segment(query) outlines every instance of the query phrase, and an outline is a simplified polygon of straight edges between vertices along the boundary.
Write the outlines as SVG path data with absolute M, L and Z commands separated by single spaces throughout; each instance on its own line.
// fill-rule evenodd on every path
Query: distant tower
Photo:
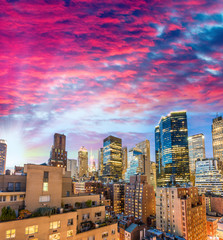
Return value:
M 53 166 L 62 167 L 67 167 L 67 159 L 66 142 L 66 137 L 64 134 L 60 134 L 56 133 L 54 135 L 54 144 L 51 149 L 50 157 L 49 161 L 49 165 Z
M 189 162 L 188 139 L 187 116 L 185 111 L 181 111 L 179 112 L 172 112 L 165 117 L 162 117 L 158 125 L 155 129 L 155 151 L 156 155 L 157 179 L 157 186 L 166 186 L 170 181 L 170 176 L 174 174 L 176 178 L 176 182 L 181 183 L 186 183 L 190 181 Z
M 127 147 L 126 146 L 122 148 L 122 163 L 123 169 L 122 174 L 122 178 L 125 179 L 125 174 L 128 168 L 128 158 Z
M 100 178 L 103 174 L 103 148 L 100 148 L 98 151 L 98 172 Z
M 0 140 L 0 174 L 5 174 L 6 157 L 7 149 L 7 142 L 5 140 L 1 139 Z
M 78 157 L 79 173 L 79 177 L 87 177 L 88 175 L 88 153 L 87 149 L 83 146 L 82 146 L 79 151 L 78 153 Z
M 220 116 L 213 119 L 212 130 L 212 138 L 213 152 L 213 156 L 214 158 L 218 158 L 220 161 L 220 165 L 223 165 L 223 120 L 222 116 Z

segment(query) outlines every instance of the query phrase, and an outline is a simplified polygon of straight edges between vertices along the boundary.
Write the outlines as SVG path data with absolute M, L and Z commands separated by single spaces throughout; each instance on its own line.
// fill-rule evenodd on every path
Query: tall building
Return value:
M 0 140 L 0 174 L 5 174 L 6 157 L 7 151 L 7 142 L 5 140 L 1 139 Z
M 142 151 L 143 159 L 143 169 L 142 167 L 144 175 L 148 176 L 147 177 L 147 182 L 150 183 L 150 172 L 151 174 L 150 169 L 150 144 L 149 140 L 145 139 L 147 140 L 141 142 L 137 144 L 136 143 L 136 148 L 138 148 Z
M 125 174 L 127 170 L 128 166 L 128 158 L 127 147 L 126 146 L 122 148 L 122 161 L 123 159 L 122 164 L 123 169 L 122 174 L 122 179 L 125 179 Z
M 189 137 L 188 139 L 189 153 L 189 160 L 190 170 L 191 174 L 195 175 L 195 163 L 197 159 L 205 159 L 205 149 L 204 136 L 201 132 L 201 134 L 197 134 Z
M 150 183 L 154 188 L 155 192 L 156 190 L 156 163 L 154 162 L 150 162 Z
M 140 173 L 140 174 L 144 174 L 144 166 L 143 155 L 141 149 L 135 147 L 135 148 L 130 149 L 128 155 L 128 166 L 129 166 L 125 174 L 125 180 L 129 182 L 130 180 L 130 176 Z
M 77 178 L 78 176 L 78 171 L 77 160 L 75 159 L 68 159 L 67 162 L 67 171 L 70 171 L 71 173 L 71 177 L 73 177 Z
M 87 177 L 88 175 L 88 153 L 87 149 L 83 146 L 82 146 L 79 151 L 78 154 L 78 159 L 79 173 L 79 177 Z
M 54 145 L 52 146 L 50 155 L 49 164 L 50 166 L 65 167 L 66 169 L 67 165 L 67 159 L 66 142 L 66 137 L 64 134 L 60 134 L 56 133 L 54 135 Z
M 100 148 L 98 151 L 98 174 L 100 178 L 103 174 L 103 148 Z
M 214 158 L 218 158 L 220 161 L 222 166 L 223 158 L 223 120 L 222 116 L 218 117 L 217 116 L 214 120 L 213 118 L 212 131 L 212 136 L 213 152 L 213 156 Z
M 157 229 L 185 238 L 187 240 L 206 240 L 207 238 L 206 213 L 205 196 L 199 196 L 197 187 L 158 187 L 156 193 L 156 225 Z
M 142 222 L 147 223 L 147 218 L 151 216 L 155 216 L 156 212 L 155 199 L 155 194 L 153 186 L 149 185 L 147 181 L 147 176 L 143 175 L 135 175 L 130 177 L 130 181 L 131 182 L 126 185 L 125 196 L 125 215 L 132 216 L 133 216 L 142 220 Z
M 172 112 L 165 117 L 161 117 L 159 124 L 155 129 L 155 150 L 157 173 L 156 177 L 157 179 L 157 186 L 166 186 L 170 180 L 170 176 L 174 175 L 177 182 L 180 183 L 190 182 L 189 161 L 188 140 L 187 117 L 185 110 L 179 112 Z
M 119 183 L 113 183 L 108 185 L 110 192 L 111 204 L 113 208 L 113 210 L 115 214 L 119 214 L 124 213 L 124 208 L 125 190 L 125 184 Z
M 103 140 L 103 177 L 106 179 L 115 179 L 117 180 L 122 178 L 122 140 L 119 138 L 113 136 L 109 136 Z
M 216 195 L 220 195 L 223 196 L 223 176 L 220 170 L 219 169 L 219 161 L 218 159 L 210 158 L 206 158 L 208 159 L 204 159 L 198 160 L 196 162 L 195 184 L 195 186 L 198 188 L 199 194 L 212 193 Z

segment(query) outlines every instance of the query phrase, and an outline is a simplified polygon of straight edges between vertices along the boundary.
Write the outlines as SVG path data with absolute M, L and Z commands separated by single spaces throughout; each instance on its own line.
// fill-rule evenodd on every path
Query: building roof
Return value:
M 130 233 L 139 225 L 132 223 L 125 231 L 129 232 Z

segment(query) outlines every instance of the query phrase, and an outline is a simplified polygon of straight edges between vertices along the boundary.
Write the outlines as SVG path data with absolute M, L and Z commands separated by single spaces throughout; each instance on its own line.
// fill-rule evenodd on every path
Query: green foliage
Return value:
M 46 216 L 50 216 L 54 214 L 56 214 L 56 208 L 42 207 L 43 208 L 38 208 L 32 215 L 33 217 Z
M 80 208 L 81 204 L 80 202 L 76 202 L 75 205 L 76 208 Z
M 87 207 L 91 207 L 92 205 L 92 200 L 87 200 L 89 201 L 85 201 L 87 202 L 85 203 Z
M 1 221 L 5 221 L 14 220 L 16 219 L 16 215 L 15 211 L 8 206 L 9 207 L 4 207 L 2 208 L 2 212 L 0 218 Z

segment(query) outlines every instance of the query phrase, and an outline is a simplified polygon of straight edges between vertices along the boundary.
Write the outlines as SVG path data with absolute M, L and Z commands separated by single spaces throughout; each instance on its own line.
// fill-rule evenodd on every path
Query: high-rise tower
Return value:
M 187 116 L 185 111 L 178 112 L 172 112 L 168 115 L 166 117 L 162 117 L 158 125 L 155 129 L 155 152 L 156 156 L 157 178 L 157 186 L 163 186 L 167 185 L 170 181 L 170 177 L 174 174 L 176 182 L 182 183 L 189 182 L 190 180 L 189 163 L 188 142 Z
M 87 177 L 88 175 L 88 152 L 86 148 L 82 146 L 79 151 L 78 154 L 78 159 L 79 173 L 79 177 Z
M 223 120 L 222 116 L 218 117 L 217 116 L 214 120 L 213 118 L 212 131 L 212 136 L 213 152 L 213 156 L 214 158 L 218 158 L 220 161 L 222 166 L 223 160 Z
M 64 134 L 60 134 L 56 133 L 54 135 L 54 144 L 51 149 L 50 157 L 49 161 L 49 165 L 53 166 L 62 167 L 67 167 L 67 159 L 66 142 L 66 137 Z
M 113 136 L 109 136 L 103 140 L 103 177 L 107 179 L 115 179 L 117 180 L 122 178 L 122 140 L 119 138 Z
M 7 150 L 7 144 L 5 140 L 1 139 L 0 140 L 0 174 L 5 174 L 6 156 Z

